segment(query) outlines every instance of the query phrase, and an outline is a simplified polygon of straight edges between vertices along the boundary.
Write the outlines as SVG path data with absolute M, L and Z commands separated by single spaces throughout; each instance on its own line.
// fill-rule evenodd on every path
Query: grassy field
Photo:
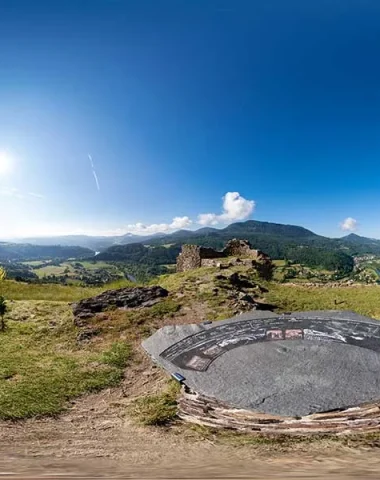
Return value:
M 0 294 L 11 300 L 37 300 L 58 301 L 73 302 L 88 297 L 96 295 L 106 290 L 138 285 L 125 279 L 121 279 L 101 287 L 84 287 L 77 285 L 43 284 L 31 284 L 9 280 L 4 282 L 0 288 Z
M 34 261 L 30 261 L 20 262 L 24 265 L 27 265 L 33 267 L 37 267 L 46 263 L 46 261 L 43 261 L 38 260 Z
M 306 287 L 272 283 L 268 285 L 269 293 L 265 296 L 269 302 L 279 306 L 282 311 L 326 310 L 351 310 L 357 313 L 375 318 L 380 319 L 380 286 L 361 286 L 334 288 L 328 287 Z
M 74 273 L 74 269 L 70 263 L 66 262 L 59 265 L 60 266 L 50 265 L 36 269 L 34 271 L 39 278 L 43 278 L 45 276 L 53 275 L 60 276 L 65 274 L 66 271 L 69 276 Z
M 4 282 L 1 286 L 1 293 L 7 298 L 13 300 L 37 300 L 60 301 L 70 302 L 79 300 L 83 298 L 89 297 L 97 294 L 104 290 L 104 288 L 100 288 L 73 286 L 67 286 L 55 284 L 31 284 L 13 281 L 9 280 Z
M 75 262 L 75 263 L 79 263 L 87 270 L 95 270 L 102 269 L 115 270 L 117 267 L 106 262 L 102 261 L 98 261 L 94 263 L 89 261 L 83 261 L 79 262 Z
M 150 335 L 159 325 L 159 320 L 173 315 L 179 310 L 179 305 L 169 298 L 149 308 L 135 311 L 109 311 L 107 318 L 95 318 L 91 326 L 97 329 L 98 335 L 90 344 L 78 343 L 77 336 L 81 330 L 74 325 L 70 302 L 98 294 L 107 288 L 87 288 L 49 284 L 43 285 L 27 284 L 6 280 L 1 286 L 1 293 L 6 296 L 9 310 L 6 316 L 7 329 L 0 333 L 0 419 L 17 419 L 46 414 L 51 415 L 59 413 L 66 408 L 68 400 L 79 395 L 118 384 L 123 377 L 124 370 L 131 356 L 130 342 L 140 341 L 142 337 Z M 112 288 L 131 286 L 130 282 L 123 281 L 111 285 Z
M 123 273 L 118 270 L 118 268 L 105 262 L 101 261 L 94 263 L 89 261 L 77 262 L 72 262 L 69 261 L 60 263 L 59 265 L 47 265 L 40 268 L 33 268 L 44 264 L 43 262 L 24 262 L 32 267 L 35 274 L 41 279 L 42 279 L 46 276 L 54 275 L 59 277 L 67 274 L 70 278 L 71 277 L 76 275 L 75 268 L 76 263 L 80 264 L 83 268 L 91 274 L 91 273 L 101 269 L 110 271 L 115 274 L 119 274 L 122 278 L 124 276 Z
M 16 419 L 45 414 L 57 414 L 65 408 L 69 399 L 84 393 L 94 391 L 117 384 L 122 378 L 124 369 L 130 357 L 130 347 L 123 343 L 118 344 L 105 338 L 99 345 L 88 347 L 78 345 L 76 339 L 78 332 L 74 325 L 70 307 L 66 303 L 41 301 L 21 301 L 10 303 L 10 312 L 7 318 L 7 329 L 0 334 L 0 419 Z

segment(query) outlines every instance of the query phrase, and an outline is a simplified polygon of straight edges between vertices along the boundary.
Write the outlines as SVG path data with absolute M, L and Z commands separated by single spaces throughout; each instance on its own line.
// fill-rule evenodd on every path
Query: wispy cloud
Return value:
M 38 193 L 32 192 L 27 192 L 27 196 L 28 195 L 35 198 L 43 199 L 47 198 L 43 195 Z
M 95 168 L 92 157 L 89 153 L 88 156 L 88 157 L 90 161 L 93 177 L 94 177 L 96 185 L 98 191 L 100 191 L 100 186 L 97 174 L 96 173 Z
M 34 192 L 23 192 L 16 188 L 14 188 L 4 187 L 0 189 L 0 196 L 16 198 L 21 200 L 25 200 L 31 197 L 34 198 L 43 199 L 47 198 L 45 196 Z
M 347 217 L 344 221 L 340 223 L 340 228 L 344 231 L 353 231 L 357 230 L 358 224 L 357 220 L 351 217 Z

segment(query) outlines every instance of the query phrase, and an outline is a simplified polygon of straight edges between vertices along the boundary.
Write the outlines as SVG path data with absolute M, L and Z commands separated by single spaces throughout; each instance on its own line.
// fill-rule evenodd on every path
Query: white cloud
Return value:
M 170 224 L 166 223 L 154 224 L 147 225 L 142 223 L 138 223 L 131 225 L 126 225 L 126 232 L 138 235 L 149 235 L 157 233 L 167 233 L 176 230 L 182 229 L 191 226 L 192 222 L 189 217 L 186 216 L 182 217 L 175 217 Z
M 185 216 L 181 217 L 175 217 L 170 225 L 171 229 L 181 229 L 189 227 L 192 223 L 192 222 L 189 217 Z
M 218 216 L 215 214 L 209 213 L 207 214 L 202 214 L 198 215 L 198 223 L 205 226 L 208 225 L 216 225 L 220 222 L 218 222 Z
M 248 200 L 243 197 L 237 192 L 227 192 L 223 198 L 223 212 L 220 214 L 211 213 L 201 214 L 198 217 L 198 223 L 202 225 L 216 225 L 220 223 L 228 223 L 249 218 L 252 214 L 255 208 L 255 202 L 252 200 Z
M 355 231 L 357 228 L 358 223 L 357 220 L 351 217 L 347 217 L 344 221 L 340 223 L 340 228 L 344 231 Z

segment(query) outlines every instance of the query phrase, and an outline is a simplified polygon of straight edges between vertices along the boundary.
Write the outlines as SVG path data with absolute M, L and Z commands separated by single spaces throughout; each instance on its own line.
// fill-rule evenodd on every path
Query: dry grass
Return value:
M 2 287 L 2 293 L 7 299 L 14 300 L 34 300 L 57 301 L 62 301 L 71 302 L 95 295 L 101 292 L 103 288 L 82 287 L 71 285 L 45 284 L 32 284 L 8 280 L 3 283 Z
M 8 280 L 1 285 L 1 294 L 10 300 L 38 300 L 53 301 L 74 302 L 79 300 L 97 295 L 106 290 L 129 287 L 137 285 L 127 280 L 123 279 L 106 285 L 102 287 L 83 287 L 76 285 L 44 284 L 38 284 L 19 282 Z

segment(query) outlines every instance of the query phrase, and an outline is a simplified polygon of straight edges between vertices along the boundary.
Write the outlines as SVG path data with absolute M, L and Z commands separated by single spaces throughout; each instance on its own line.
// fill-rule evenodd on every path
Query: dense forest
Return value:
M 121 245 L 114 246 L 101 253 L 95 257 L 97 261 L 105 261 L 109 263 L 117 263 L 118 268 L 122 270 L 127 278 L 133 277 L 138 281 L 146 281 L 151 278 L 168 272 L 166 265 L 171 265 L 176 263 L 176 259 L 181 249 L 180 245 L 166 246 L 145 246 L 140 243 L 135 244 Z
M 139 242 L 134 244 L 122 245 L 113 246 L 95 257 L 97 261 L 100 260 L 109 262 L 116 261 L 121 261 L 129 263 L 150 265 L 159 265 L 172 264 L 176 262 L 176 258 L 182 248 L 178 245 L 172 246 L 158 246 L 154 247 L 150 246 L 145 246 Z
M 327 251 L 323 249 L 312 247 L 295 247 L 289 249 L 286 255 L 287 259 L 295 263 L 298 263 L 313 268 L 317 268 L 319 267 L 331 271 L 335 271 L 342 275 L 347 275 L 351 273 L 354 266 L 354 262 L 352 256 L 340 251 Z

